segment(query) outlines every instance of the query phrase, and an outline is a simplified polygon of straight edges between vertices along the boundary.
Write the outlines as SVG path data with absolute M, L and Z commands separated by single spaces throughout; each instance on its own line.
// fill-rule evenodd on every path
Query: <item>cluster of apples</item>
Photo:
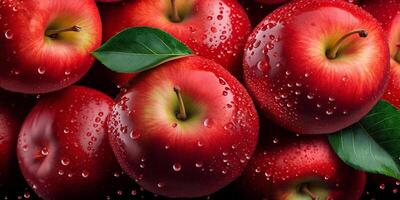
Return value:
M 355 200 L 361 197 L 366 181 L 366 174 L 345 164 L 331 148 L 326 135 L 339 131 L 355 123 L 365 116 L 382 97 L 400 108 L 399 34 L 400 30 L 400 0 L 368 0 L 353 1 L 337 0 L 97 0 L 0 0 L 0 87 L 5 90 L 0 90 L 0 190 L 5 192 L 5 198 L 15 198 L 8 192 L 25 180 L 35 193 L 27 192 L 18 198 L 33 198 L 36 194 L 43 199 L 102 199 L 123 198 L 143 199 L 164 198 L 191 198 L 207 196 L 217 192 L 233 182 L 228 193 L 235 194 L 234 199 L 308 199 Z M 91 53 L 124 29 L 131 27 L 153 27 L 167 32 L 191 49 L 195 54 L 172 60 L 160 60 L 160 66 L 138 73 L 123 73 L 111 71 L 99 63 Z M 113 101 L 114 92 L 106 88 L 118 89 L 119 93 Z M 149 61 L 142 59 L 140 63 L 129 63 L 134 66 Z M 151 50 L 140 42 L 141 48 Z M 20 171 L 24 178 L 18 178 Z

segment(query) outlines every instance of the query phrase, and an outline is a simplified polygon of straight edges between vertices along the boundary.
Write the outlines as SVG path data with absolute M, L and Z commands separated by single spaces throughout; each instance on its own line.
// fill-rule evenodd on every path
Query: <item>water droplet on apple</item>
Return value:
M 205 127 L 210 128 L 212 127 L 214 122 L 213 121 L 212 119 L 208 118 L 206 119 L 205 119 L 203 123 Z
M 265 76 L 263 75 L 267 74 L 268 66 L 267 68 L 268 63 L 264 60 L 261 60 L 257 62 L 256 66 L 257 72 L 256 70 L 256 75 L 260 77 L 261 76 Z
M 178 127 L 177 126 L 177 123 L 172 123 L 171 127 L 174 128 Z
M 227 91 L 223 91 L 223 96 L 227 96 L 228 94 L 228 92 Z
M 203 147 L 203 143 L 200 141 L 198 141 L 197 144 L 198 147 Z
M 46 70 L 44 67 L 38 67 L 37 72 L 41 75 L 45 74 Z
M 43 147 L 41 151 L 41 153 L 43 156 L 47 156 L 49 153 L 48 148 L 47 147 Z
M 58 173 L 60 176 L 64 175 L 64 171 L 63 170 L 59 170 Z
M 14 35 L 13 34 L 10 30 L 6 30 L 4 34 L 6 39 L 12 39 Z
M 83 178 L 87 178 L 89 176 L 89 172 L 85 170 L 81 173 L 81 174 Z
M 331 102 L 335 101 L 335 98 L 331 97 L 330 97 L 327 99 Z
M 333 114 L 333 110 L 329 109 L 327 110 L 326 111 L 327 116 L 328 115 L 332 115 Z
M 29 195 L 31 194 L 27 191 L 24 192 L 24 197 L 25 199 L 29 199 L 31 195 Z
M 307 98 L 310 100 L 314 99 L 314 95 L 313 94 L 309 94 L 308 93 Z
M 195 165 L 198 169 L 199 168 L 203 166 L 203 163 L 199 162 L 196 162 Z
M 273 141 L 274 144 L 276 144 L 280 141 L 279 140 L 278 138 L 274 138 Z
M 157 185 L 158 188 L 161 188 L 165 187 L 165 184 L 161 182 L 160 181 Z
M 269 42 L 266 46 L 266 47 L 268 50 L 272 50 L 274 48 L 274 44 L 270 43 Z
M 226 85 L 226 81 L 222 78 L 219 78 L 219 83 L 222 85 Z
M 66 128 L 65 127 L 63 131 L 65 134 L 69 133 L 69 128 L 67 127 Z
M 173 170 L 177 172 L 181 171 L 182 166 L 180 165 L 182 164 L 176 163 L 174 164 L 173 165 Z
M 141 136 L 140 132 L 138 131 L 134 131 L 132 130 L 129 135 L 131 139 L 136 140 L 140 138 Z
M 64 167 L 65 166 L 69 165 L 70 161 L 68 158 L 65 158 L 61 159 L 61 163 Z
M 261 171 L 261 170 L 258 166 L 255 170 L 256 173 L 260 173 Z
M 383 183 L 379 185 L 379 188 L 382 190 L 386 189 L 385 188 L 385 184 Z

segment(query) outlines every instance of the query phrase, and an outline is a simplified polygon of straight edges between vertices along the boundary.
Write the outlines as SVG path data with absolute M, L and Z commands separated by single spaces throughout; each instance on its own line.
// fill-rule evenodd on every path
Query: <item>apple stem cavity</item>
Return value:
M 341 46 L 343 41 L 345 40 L 350 36 L 354 34 L 358 34 L 360 38 L 361 37 L 364 38 L 368 36 L 368 32 L 366 30 L 362 30 L 362 29 L 360 30 L 355 30 L 348 33 L 344 35 L 337 41 L 333 47 L 333 48 L 327 50 L 326 55 L 329 59 L 333 59 L 337 58 L 337 55 L 339 50 Z
M 316 195 L 310 191 L 309 186 L 309 184 L 302 184 L 300 187 L 300 191 L 305 194 L 311 197 L 312 200 L 320 200 L 320 198 Z
M 179 87 L 175 86 L 174 89 L 175 92 L 177 96 L 178 100 L 179 111 L 176 116 L 177 116 L 178 119 L 183 121 L 187 119 L 187 116 L 185 107 L 181 93 L 181 91 Z
M 45 35 L 51 38 L 56 38 L 59 33 L 66 32 L 71 32 L 69 31 L 75 32 L 79 32 L 81 31 L 81 27 L 74 25 L 75 26 L 64 28 L 58 29 L 54 29 L 46 30 Z
M 174 22 L 180 22 L 181 20 L 181 18 L 180 18 L 176 4 L 176 0 L 171 0 L 171 4 L 172 10 L 171 20 Z

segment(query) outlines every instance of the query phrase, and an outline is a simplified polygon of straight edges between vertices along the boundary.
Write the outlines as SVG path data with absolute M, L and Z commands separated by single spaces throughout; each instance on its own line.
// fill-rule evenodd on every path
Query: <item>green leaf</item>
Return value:
M 335 134 L 329 136 L 329 140 L 331 145 L 339 157 L 346 163 L 356 169 L 371 173 L 380 174 L 400 179 L 400 111 L 386 101 L 380 101 L 361 121 Z
M 158 29 L 147 27 L 137 27 L 135 28 L 129 28 L 124 30 L 113 37 L 99 48 L 92 53 L 100 62 L 113 71 L 127 73 L 144 71 L 168 61 L 192 54 L 191 50 L 182 43 L 164 31 Z

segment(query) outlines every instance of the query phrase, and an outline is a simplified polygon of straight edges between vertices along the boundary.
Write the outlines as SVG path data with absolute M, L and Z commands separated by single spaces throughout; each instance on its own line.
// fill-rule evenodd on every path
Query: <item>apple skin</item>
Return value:
M 322 135 L 317 136 L 311 135 L 296 135 L 267 121 L 262 121 L 263 125 L 260 132 L 260 141 L 255 154 L 251 159 L 245 171 L 235 184 L 235 187 L 240 194 L 250 200 L 270 199 L 277 200 L 288 200 L 311 199 L 308 195 L 304 194 L 300 190 L 302 184 L 310 184 L 309 190 L 320 198 L 318 199 L 339 200 L 352 200 L 359 199 L 362 194 L 366 181 L 366 173 L 356 170 L 343 163 L 331 148 L 326 137 Z
M 378 22 L 370 15 L 359 7 L 342 1 L 312 0 L 308 1 L 296 1 L 279 8 L 265 18 L 256 28 L 249 38 L 245 48 L 244 59 L 244 79 L 250 93 L 254 98 L 263 114 L 276 123 L 294 132 L 302 134 L 325 134 L 334 132 L 344 128 L 360 120 L 377 102 L 383 94 L 390 75 L 389 52 L 386 40 Z M 361 38 L 357 35 L 352 35 L 344 41 L 345 47 L 339 51 L 339 58 L 330 60 L 326 55 L 326 51 L 341 37 L 351 31 L 362 28 L 366 29 L 369 34 L 367 38 Z
M 129 1 L 107 5 L 99 5 L 101 16 L 102 16 L 104 41 L 109 39 L 118 32 L 129 27 L 147 26 L 161 29 L 169 33 L 184 43 L 198 55 L 211 59 L 222 65 L 229 71 L 236 76 L 240 76 L 241 70 L 241 56 L 247 37 L 251 30 L 250 22 L 245 12 L 240 4 L 235 0 L 177 0 L 177 9 L 181 12 L 188 12 L 182 22 L 173 22 L 168 16 L 171 9 L 169 0 L 141 0 L 139 1 Z
M 399 50 L 400 36 L 399 38 L 400 30 L 400 1 L 396 0 L 364 0 L 360 2 L 360 6 L 367 11 L 373 15 L 381 24 L 388 40 L 391 58 L 390 62 L 391 70 L 391 77 L 387 89 L 383 98 L 398 108 L 400 108 L 400 57 Z
M 191 56 L 166 63 L 156 68 L 139 74 L 132 82 L 125 93 L 121 93 L 113 107 L 113 112 L 109 121 L 109 135 L 112 147 L 119 163 L 126 173 L 136 180 L 138 184 L 148 191 L 168 197 L 198 197 L 208 195 L 222 188 L 227 185 L 240 175 L 254 150 L 258 139 L 258 116 L 251 99 L 242 85 L 220 65 L 210 60 L 195 56 Z M 189 114 L 187 120 L 180 120 L 176 116 L 178 100 L 173 87 L 179 87 Z
M 1 49 L 0 58 L 2 65 L 0 69 L 0 87 L 11 91 L 25 93 L 44 93 L 58 90 L 72 84 L 81 78 L 88 70 L 91 66 L 94 60 L 90 53 L 100 46 L 102 36 L 101 21 L 97 7 L 93 0 L 72 0 L 68 1 L 60 0 L 45 1 L 39 0 L 14 1 L 7 0 L 2 2 L 4 6 L 0 6 L 0 12 L 3 16 L 0 20 L 0 32 L 2 36 L 0 40 Z M 60 33 L 56 39 L 52 39 L 45 35 L 46 30 L 51 29 L 58 29 L 71 27 L 75 25 L 81 28 L 81 32 L 68 32 Z
M 120 169 L 114 157 L 107 137 L 106 120 L 111 111 L 113 100 L 100 92 L 89 88 L 77 86 L 73 86 L 49 95 L 43 98 L 32 110 L 28 115 L 22 125 L 18 139 L 17 152 L 20 168 L 25 178 L 29 184 L 42 199 L 71 199 L 92 198 L 97 199 L 104 198 L 108 185 L 113 179 L 114 172 Z

